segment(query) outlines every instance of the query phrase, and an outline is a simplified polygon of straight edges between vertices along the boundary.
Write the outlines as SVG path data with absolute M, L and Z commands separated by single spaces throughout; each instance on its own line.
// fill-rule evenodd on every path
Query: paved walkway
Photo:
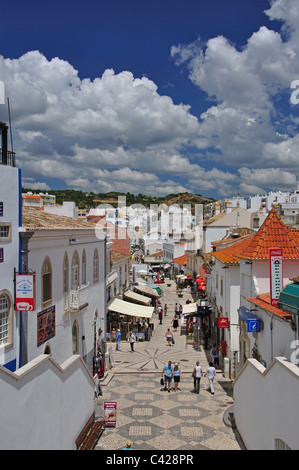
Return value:
M 162 307 L 166 302 L 168 306 L 168 315 L 163 317 L 163 325 L 159 324 L 158 317 L 154 315 L 154 331 L 150 342 L 135 342 L 135 353 L 131 352 L 129 343 L 121 342 L 122 352 L 115 351 L 115 344 L 112 344 L 113 352 L 113 366 L 102 383 L 103 396 L 99 398 L 100 411 L 104 401 L 117 401 L 117 427 L 106 427 L 94 450 L 120 450 L 128 439 L 132 440 L 134 450 L 240 450 L 245 449 L 236 432 L 225 423 L 224 416 L 233 404 L 231 381 L 224 378 L 222 372 L 218 369 L 215 382 L 215 392 L 213 396 L 208 389 L 208 381 L 205 377 L 201 379 L 200 395 L 192 394 L 193 384 L 191 373 L 198 359 L 205 372 L 208 365 L 205 351 L 195 351 L 191 345 L 186 345 L 186 337 L 180 335 L 180 327 L 174 334 L 175 344 L 170 347 L 166 344 L 165 333 L 173 318 L 175 302 L 185 304 L 187 298 L 192 298 L 185 293 L 182 298 L 178 298 L 175 292 L 175 284 L 172 280 L 169 288 L 166 283 L 162 285 L 163 290 Z M 178 363 L 182 373 L 182 379 L 179 392 L 161 390 L 160 381 L 164 364 L 170 360 Z

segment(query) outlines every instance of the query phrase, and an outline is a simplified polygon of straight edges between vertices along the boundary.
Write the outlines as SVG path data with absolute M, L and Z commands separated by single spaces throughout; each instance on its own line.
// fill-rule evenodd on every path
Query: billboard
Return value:
M 35 310 L 35 274 L 15 274 L 15 307 L 16 311 L 31 311 Z
M 283 288 L 283 283 L 282 260 L 283 262 L 282 255 L 282 249 L 278 248 L 269 248 L 270 270 L 270 299 L 271 305 L 276 307 L 278 304 L 279 296 Z

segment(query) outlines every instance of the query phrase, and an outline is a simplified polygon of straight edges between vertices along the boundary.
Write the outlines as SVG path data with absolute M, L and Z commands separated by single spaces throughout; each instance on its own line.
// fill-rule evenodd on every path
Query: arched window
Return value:
M 93 259 L 93 280 L 94 282 L 98 282 L 99 280 L 99 258 L 98 251 L 99 250 L 95 249 Z
M 78 288 L 80 284 L 78 283 L 80 282 L 79 275 L 79 256 L 77 251 L 75 251 L 73 255 L 72 262 L 72 273 L 71 288 L 74 289 Z
M 42 303 L 44 304 L 52 301 L 52 269 L 50 259 L 46 257 L 43 263 L 42 268 Z
M 69 264 L 68 257 L 67 253 L 65 253 L 63 261 L 63 311 L 64 311 L 68 310 L 69 302 L 69 295 L 68 297 L 69 289 Z
M 12 341 L 12 310 L 11 308 L 12 304 L 10 299 L 8 295 L 2 292 L 0 295 L 0 345 L 9 345 Z
M 85 250 L 83 250 L 82 259 L 82 285 L 86 285 L 87 284 L 86 281 L 86 254 Z
M 79 338 L 78 325 L 76 321 L 75 321 L 73 325 L 72 332 L 72 346 L 73 354 L 77 354 L 79 353 L 79 349 L 78 336 Z

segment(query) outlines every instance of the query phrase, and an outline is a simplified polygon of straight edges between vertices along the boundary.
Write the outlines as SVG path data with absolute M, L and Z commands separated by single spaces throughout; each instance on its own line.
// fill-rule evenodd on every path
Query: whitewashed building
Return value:
M 0 144 L 0 364 L 13 371 L 18 367 L 19 361 L 19 347 L 18 332 L 20 324 L 20 314 L 14 311 L 14 270 L 18 271 L 21 267 L 19 235 L 19 226 L 21 223 L 21 214 L 22 206 L 20 186 L 21 186 L 21 170 L 15 167 L 14 153 L 7 150 L 7 127 L 5 123 L 0 122 L 0 135 L 1 139 Z
M 61 217 L 46 213 L 38 209 L 23 207 L 23 222 L 21 234 L 23 253 L 23 265 L 36 275 L 36 306 L 35 311 L 23 312 L 22 335 L 24 339 L 21 352 L 22 365 L 43 353 L 49 353 L 58 364 L 62 363 L 74 354 L 79 354 L 85 361 L 89 370 L 93 371 L 93 359 L 96 355 L 98 345 L 103 345 L 106 329 L 106 240 L 104 231 L 100 240 L 100 231 L 95 232 L 95 228 L 87 222 L 74 220 L 68 217 Z

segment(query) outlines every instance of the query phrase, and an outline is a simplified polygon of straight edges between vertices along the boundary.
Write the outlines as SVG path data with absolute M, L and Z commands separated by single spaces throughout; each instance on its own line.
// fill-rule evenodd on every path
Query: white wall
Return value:
M 275 439 L 280 439 L 293 450 L 299 450 L 299 411 L 298 402 L 299 368 L 284 358 L 278 357 L 267 370 L 255 359 L 248 360 L 234 383 L 234 416 L 237 428 L 243 440 L 247 450 L 275 450 Z
M 0 218 L 0 223 L 7 223 L 11 225 L 11 238 L 7 241 L 1 241 L 0 245 L 4 250 L 4 262 L 0 264 L 0 293 L 6 294 L 10 298 L 11 306 L 11 338 L 12 342 L 8 345 L 0 345 L 0 364 L 3 365 L 16 362 L 17 367 L 18 344 L 17 331 L 19 320 L 19 314 L 14 312 L 14 268 L 19 271 L 19 234 L 18 230 L 19 224 L 19 185 L 20 171 L 18 168 L 2 165 L 0 165 L 0 201 L 3 202 L 3 214 Z
M 0 408 L 1 421 L 0 432 L 0 450 L 76 450 L 75 440 L 94 411 L 94 382 L 80 356 L 73 356 L 60 366 L 47 355 L 42 355 L 21 368 L 15 373 L 10 372 L 0 366 L 0 389 L 1 393 Z
M 35 232 L 29 243 L 29 267 L 36 272 L 36 312 L 29 312 L 27 318 L 27 326 L 28 362 L 44 352 L 44 344 L 37 347 L 37 314 L 48 307 L 42 305 L 41 271 L 44 259 L 48 255 L 52 266 L 52 301 L 50 305 L 55 305 L 56 327 L 55 336 L 47 342 L 50 346 L 53 359 L 60 364 L 73 354 L 72 335 L 73 323 L 77 322 L 79 329 L 79 352 L 86 360 L 91 371 L 94 345 L 94 322 L 96 322 L 96 332 L 101 327 L 104 333 L 106 329 L 106 307 L 105 294 L 106 290 L 105 265 L 105 241 L 96 239 L 92 229 L 80 232 L 72 231 L 72 237 L 79 240 L 70 246 L 69 239 L 71 234 L 66 230 L 51 231 L 46 230 Z M 83 249 L 86 254 L 86 282 L 88 286 L 88 305 L 77 311 L 63 311 L 63 260 L 66 252 L 68 256 L 69 266 L 69 290 L 71 289 L 72 259 L 74 251 L 78 252 L 80 263 L 80 285 L 82 285 L 82 259 Z M 93 283 L 93 255 L 96 248 L 99 254 L 99 282 Z

